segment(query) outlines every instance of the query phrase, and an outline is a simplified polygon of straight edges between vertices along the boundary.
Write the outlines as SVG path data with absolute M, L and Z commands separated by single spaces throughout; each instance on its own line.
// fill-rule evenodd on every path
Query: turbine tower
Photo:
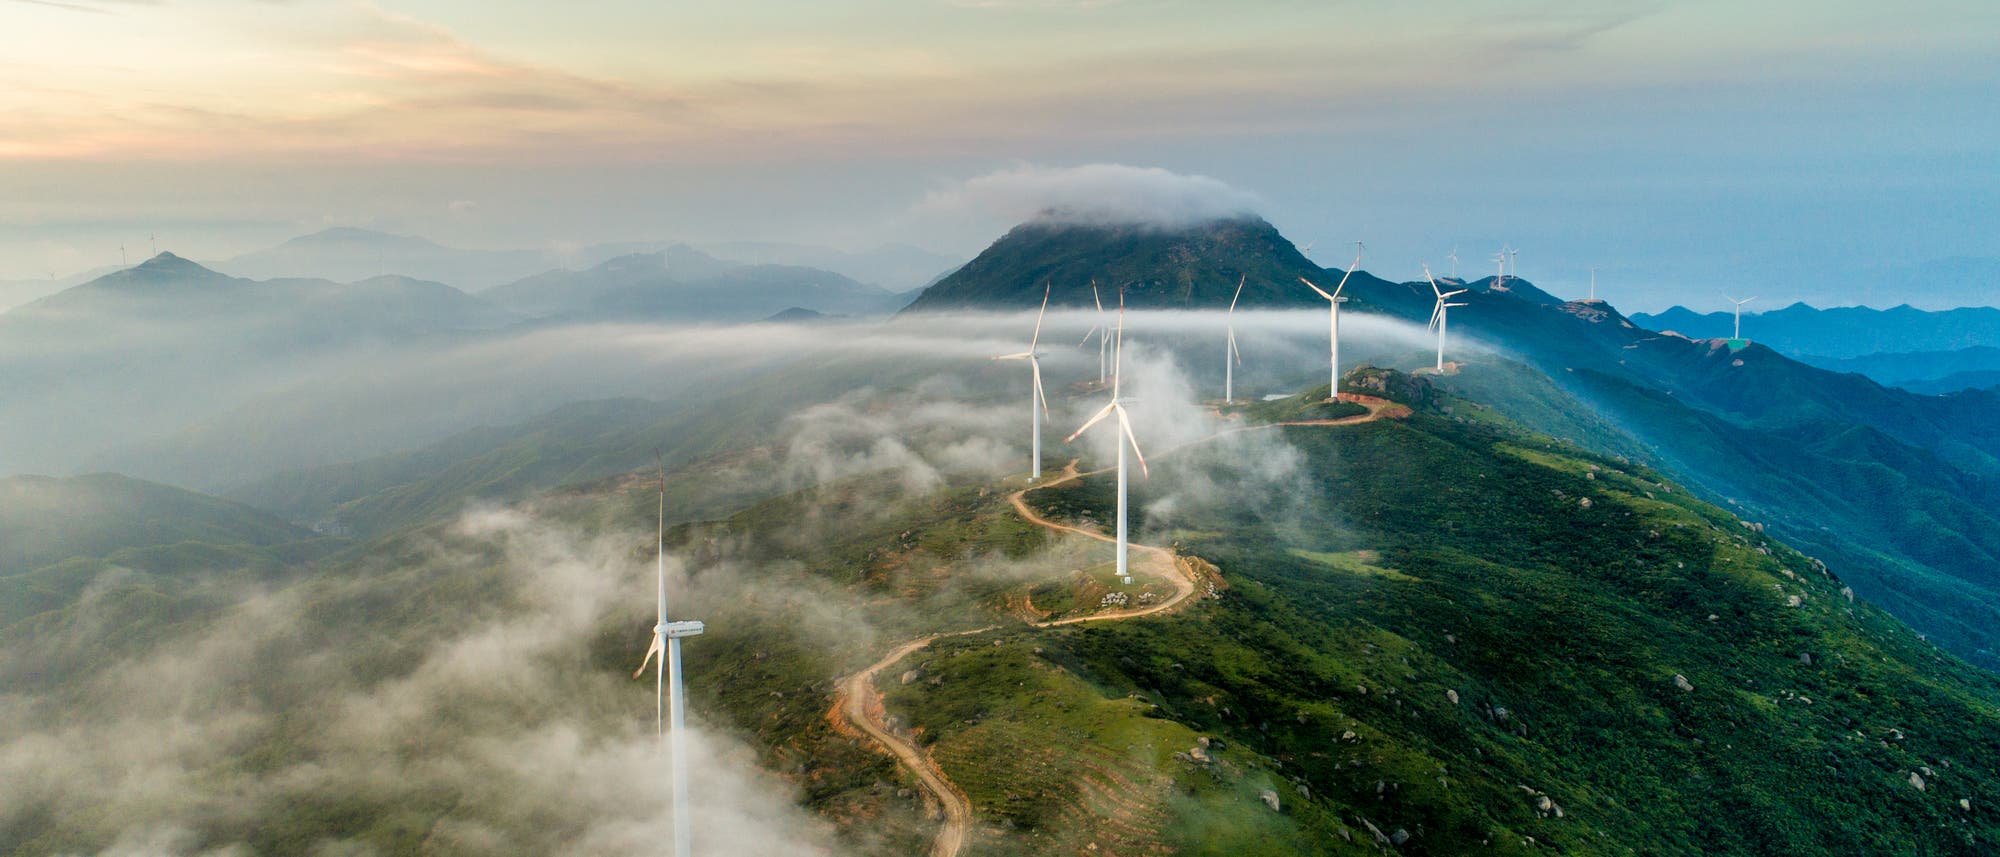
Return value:
M 1740 340 L 1742 338 L 1740 333 L 1741 312 L 1743 305 L 1755 300 L 1756 296 L 1750 298 L 1739 300 L 1733 298 L 1729 298 L 1725 295 L 1726 298 L 1735 304 L 1734 315 L 1734 335 L 1732 338 Z
M 1247 279 L 1247 275 L 1242 275 L 1226 316 L 1225 387 L 1224 405 L 1233 404 L 1233 367 L 1241 361 L 1240 354 L 1233 331 L 1233 312 L 1240 297 L 1241 292 Z
M 1149 471 L 1132 430 L 1129 418 L 1121 400 L 1122 338 L 1124 307 L 1124 295 L 1121 287 L 1119 299 L 1119 315 L 1115 344 L 1113 349 L 1112 400 L 1068 437 L 1065 442 L 1072 441 L 1109 416 L 1116 415 L 1118 423 L 1117 449 L 1116 536 L 1116 569 L 1121 581 L 1128 585 L 1132 583 L 1128 563 L 1127 444 L 1137 459 L 1143 475 L 1149 477 Z
M 1440 290 L 1426 263 L 1423 270 L 1436 295 L 1436 302 L 1429 326 L 1437 331 L 1437 360 L 1435 368 L 1438 373 L 1442 373 L 1444 362 L 1444 350 L 1447 331 L 1448 308 L 1465 306 L 1469 304 L 1449 302 L 1449 298 L 1467 292 L 1466 288 L 1444 293 Z
M 1595 289 L 1595 277 L 1596 267 L 1589 268 L 1590 276 L 1590 284 L 1589 301 L 1596 302 Z
M 1338 384 L 1340 375 L 1338 369 L 1338 308 L 1340 304 L 1349 300 L 1340 294 L 1347 280 L 1357 268 L 1361 257 L 1362 242 L 1357 242 L 1357 254 L 1334 291 L 1330 294 L 1303 277 L 1299 279 L 1316 293 L 1330 302 L 1330 401 L 1339 401 Z
M 673 801 L 674 857 L 687 857 L 691 854 L 692 826 L 689 780 L 686 767 L 684 682 L 681 667 L 681 639 L 702 634 L 706 627 L 699 621 L 668 621 L 667 614 L 664 543 L 665 470 L 662 462 L 661 472 L 657 546 L 658 587 L 657 592 L 658 621 L 655 626 L 653 640 L 633 678 L 640 678 L 656 654 L 660 655 L 659 671 L 656 676 L 656 727 L 669 752 Z
M 1108 327 L 1104 320 L 1105 311 L 1102 305 L 1097 286 L 1093 278 L 1091 282 L 1093 298 L 1097 311 L 1097 321 L 1079 343 L 1079 348 L 1088 343 L 1094 334 L 1099 340 L 1099 384 L 1103 385 L 1106 381 L 1108 368 L 1108 352 L 1106 342 Z
M 1458 258 L 1455 246 L 1447 257 L 1451 266 L 1449 275 L 1452 279 L 1456 280 L 1456 266 Z
M 1045 292 L 1029 351 L 999 356 L 995 360 L 1026 360 L 1031 367 L 1032 381 L 1030 404 L 1032 431 L 1032 462 L 1031 478 L 1039 480 L 1041 473 L 1041 427 L 1047 411 L 1037 352 L 1039 332 L 1046 310 L 1052 283 L 1045 283 Z

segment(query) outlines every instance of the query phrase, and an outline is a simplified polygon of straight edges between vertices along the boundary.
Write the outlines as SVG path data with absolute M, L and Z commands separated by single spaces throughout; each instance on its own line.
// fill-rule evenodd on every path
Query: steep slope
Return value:
M 97 474 L 66 479 L 31 476 L 0 478 L 0 576 L 78 556 L 102 557 L 130 547 L 196 541 L 269 547 L 310 538 L 312 534 L 265 513 L 240 504 L 114 474 Z
M 95 474 L 68 479 L 28 476 L 0 479 L 0 638 L 16 640 L 67 620 L 67 612 L 85 595 L 101 602 L 129 602 L 135 622 L 144 627 L 174 620 L 172 612 L 154 612 L 160 592 L 194 590 L 221 579 L 269 579 L 289 566 L 319 556 L 336 545 L 266 513 L 232 502 L 114 474 Z M 137 627 L 118 630 L 117 636 L 128 640 Z
M 1298 282 L 1298 278 L 1322 279 L 1327 275 L 1263 219 L 1247 218 L 1214 221 L 1185 228 L 1168 228 L 1145 224 L 1092 225 L 1049 220 L 1019 224 L 971 261 L 924 290 L 906 311 L 1032 308 L 1040 303 L 1045 282 L 1052 285 L 1051 304 L 1062 306 L 1092 306 L 1091 281 L 1095 280 L 1107 305 L 1114 305 L 1120 287 L 1132 308 L 1218 308 L 1227 306 L 1240 278 L 1245 280 L 1242 306 L 1304 306 L 1321 300 Z M 1365 282 L 1383 282 L 1358 271 L 1350 288 Z
M 1421 411 L 1409 421 L 1264 429 L 1303 454 L 1295 480 L 1274 484 L 1246 473 L 1226 439 L 1157 455 L 1137 507 L 1170 514 L 1173 525 L 1139 524 L 1138 541 L 1176 545 L 1209 582 L 1194 605 L 1169 615 L 1036 629 L 1021 622 L 1113 611 L 1102 549 L 1077 554 L 1012 527 L 993 495 L 954 491 L 936 512 L 900 510 L 830 539 L 794 541 L 778 534 L 811 501 L 792 497 L 689 533 L 698 543 L 721 534 L 891 599 L 943 597 L 942 584 L 1000 553 L 1068 557 L 1068 572 L 1017 583 L 1026 590 L 972 589 L 1016 614 L 998 627 L 909 649 L 875 673 L 887 724 L 916 744 L 972 807 L 963 854 L 1102 852 L 1232 854 L 1417 853 L 1981 853 L 2000 830 L 1972 808 L 2000 796 L 2000 778 L 1973 761 L 2000 745 L 2000 681 L 1945 655 L 1878 610 L 1852 600 L 1825 568 L 1646 470 L 1510 431 Z M 785 668 L 712 666 L 724 672 L 718 702 L 768 743 L 773 765 L 837 747 L 793 682 L 840 661 L 764 641 L 758 655 Z M 1027 492 L 1039 514 L 1093 528 L 1110 516 L 1108 474 Z M 994 619 L 927 600 L 909 634 L 980 629 Z M 811 804 L 853 818 L 863 787 L 822 768 Z
M 1117 850 L 1210 853 L 1375 853 L 1377 832 L 1404 853 L 1794 853 L 1979 853 L 2000 831 L 1956 803 L 1989 799 L 2000 779 L 1969 761 L 2000 742 L 2000 683 L 1940 653 L 1877 610 L 1852 603 L 1818 565 L 1643 471 L 1524 437 L 1421 414 L 1406 423 L 1275 429 L 1306 456 L 1303 472 L 1332 474 L 1280 508 L 1240 502 L 1261 488 L 1223 483 L 1194 510 L 1174 508 L 1183 528 L 1160 534 L 1219 568 L 1224 590 L 1184 616 L 945 645 L 904 668 L 943 679 L 890 686 L 889 700 L 986 815 L 990 845 L 973 853 L 1022 853 L 1119 834 L 1120 819 L 1141 821 Z M 1043 507 L 1102 519 L 1108 497 L 1101 483 L 1045 492 Z M 1225 477 L 1228 463 L 1163 457 L 1151 486 Z M 1279 813 L 1257 804 L 1257 789 L 1274 792 Z M 1234 810 L 1200 804 L 1237 793 Z M 1094 788 L 1108 788 L 1121 802 L 1099 803 Z

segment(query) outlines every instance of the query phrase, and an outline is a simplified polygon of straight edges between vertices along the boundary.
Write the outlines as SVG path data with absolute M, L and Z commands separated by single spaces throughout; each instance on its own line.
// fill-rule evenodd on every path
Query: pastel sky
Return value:
M 1921 266 L 1976 267 L 2000 254 L 2000 3 L 1975 2 L 1330 2 L 1326 0 L 941 0 L 505 3 L 452 0 L 0 0 L 0 278 L 43 277 L 115 262 L 118 243 L 144 248 L 148 234 L 191 258 L 223 258 L 330 225 L 362 225 L 472 247 L 529 247 L 621 240 L 797 240 L 857 249 L 895 240 L 967 257 L 1004 230 L 1013 211 L 968 203 L 967 182 L 1029 175 L 1043 188 L 1091 163 L 1160 168 L 1253 204 L 1326 265 L 1345 260 L 1335 247 L 1364 237 L 1376 272 L 1406 277 L 1457 247 L 1467 269 L 1505 241 L 1521 248 L 1521 274 L 1572 294 L 1595 265 L 1602 285 L 1640 310 L 1728 287 L 1828 303 L 1922 301 L 1909 279 Z

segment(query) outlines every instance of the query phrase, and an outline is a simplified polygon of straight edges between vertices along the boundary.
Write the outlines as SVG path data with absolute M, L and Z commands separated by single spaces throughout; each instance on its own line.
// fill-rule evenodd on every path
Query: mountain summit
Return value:
M 92 290 L 112 290 L 153 289 L 165 286 L 192 287 L 230 282 L 233 278 L 167 251 L 162 251 L 153 257 L 135 266 L 108 274 L 87 284 Z
M 965 265 L 925 290 L 908 310 L 1032 308 L 1040 303 L 1043 283 L 1052 284 L 1052 305 L 1092 307 L 1091 282 L 1096 282 L 1107 305 L 1114 304 L 1122 286 L 1128 306 L 1157 309 L 1226 307 L 1240 278 L 1244 281 L 1243 306 L 1301 305 L 1320 300 L 1297 281 L 1301 277 L 1319 279 L 1327 275 L 1269 223 L 1255 216 L 1212 220 L 1181 228 L 1129 223 L 1108 224 L 1068 222 L 1047 218 L 1021 223 Z M 1378 280 L 1357 272 L 1356 279 Z

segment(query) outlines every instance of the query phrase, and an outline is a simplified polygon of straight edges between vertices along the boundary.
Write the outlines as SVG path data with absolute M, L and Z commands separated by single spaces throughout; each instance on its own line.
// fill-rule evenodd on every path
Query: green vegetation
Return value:
M 1285 809 L 1321 853 L 1368 829 L 1407 832 L 1404 853 L 1480 852 L 1890 854 L 1985 853 L 2000 833 L 1976 808 L 2000 798 L 2000 776 L 1979 762 L 2000 749 L 2000 680 L 1949 657 L 1876 608 L 1851 601 L 1819 564 L 1663 482 L 1651 471 L 1510 430 L 1423 413 L 1403 422 L 1282 430 L 1328 478 L 1305 508 L 1322 510 L 1314 520 L 1264 520 L 1225 500 L 1204 511 L 1208 537 L 1188 536 L 1187 550 L 1215 563 L 1230 586 L 1220 598 L 1174 618 L 1088 626 L 1035 639 L 1043 654 L 1110 700 L 1135 694 L 1160 707 L 1148 712 L 1272 761 L 1272 774 L 1306 787 L 1314 797 Z M 1086 486 L 1036 496 L 1046 508 L 1089 506 Z M 948 719 L 917 716 L 938 747 L 966 727 Z M 1173 484 L 1173 459 L 1157 463 L 1156 484 Z M 951 692 L 976 699 L 1004 692 L 988 686 Z
M 1293 396 L 1241 406 L 1238 410 L 1252 420 L 1265 423 L 1323 421 L 1359 416 L 1368 413 L 1367 407 L 1352 401 L 1331 402 L 1328 384 Z

